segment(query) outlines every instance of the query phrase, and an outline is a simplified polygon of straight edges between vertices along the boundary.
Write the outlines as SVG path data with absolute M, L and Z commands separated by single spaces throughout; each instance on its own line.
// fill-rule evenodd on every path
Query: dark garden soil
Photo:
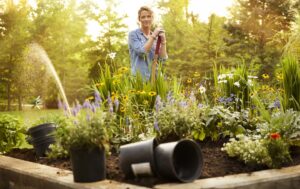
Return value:
M 204 162 L 204 166 L 202 172 L 201 178 L 206 178 L 222 176 L 233 174 L 243 173 L 247 173 L 255 171 L 267 169 L 267 167 L 261 166 L 248 166 L 234 158 L 228 157 L 226 153 L 220 150 L 224 143 L 222 141 L 216 142 L 202 142 L 200 143 L 203 155 Z M 139 185 L 151 187 L 156 184 L 165 183 L 171 181 L 166 181 L 155 178 L 141 178 L 133 180 L 129 180 L 125 179 L 124 175 L 121 171 L 118 166 L 118 154 L 113 154 L 107 158 L 106 162 L 107 164 L 107 179 Z M 25 160 L 59 168 L 71 170 L 71 165 L 69 159 L 61 159 L 51 160 L 47 158 L 37 158 L 33 149 L 14 149 L 14 150 L 5 155 L 12 157 Z M 292 156 L 293 162 L 284 165 L 284 167 L 297 165 L 300 164 L 300 148 L 292 149 Z

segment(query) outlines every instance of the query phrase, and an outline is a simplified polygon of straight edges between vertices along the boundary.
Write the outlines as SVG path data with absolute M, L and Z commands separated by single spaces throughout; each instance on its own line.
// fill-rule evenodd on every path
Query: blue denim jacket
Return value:
M 140 72 L 143 78 L 147 80 L 150 80 L 152 62 L 153 62 L 156 44 L 156 40 L 153 44 L 151 49 L 147 54 L 144 48 L 144 46 L 147 41 L 148 40 L 144 34 L 141 30 L 142 29 L 137 29 L 130 32 L 128 37 L 128 41 L 129 51 L 131 63 L 131 71 L 134 76 L 138 72 Z M 166 59 L 160 59 L 160 61 L 164 61 Z

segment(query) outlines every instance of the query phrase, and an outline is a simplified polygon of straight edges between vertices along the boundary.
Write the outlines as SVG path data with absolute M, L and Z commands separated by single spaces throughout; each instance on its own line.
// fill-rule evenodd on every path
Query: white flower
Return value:
M 233 78 L 233 74 L 227 74 L 228 78 L 231 79 Z
M 252 86 L 253 86 L 253 84 L 252 80 L 249 79 L 248 82 L 249 85 Z
M 227 80 L 221 80 L 217 83 L 227 83 Z
M 142 133 L 138 135 L 138 138 L 142 140 L 145 140 L 146 138 L 145 134 L 143 133 Z
M 222 80 L 226 78 L 226 74 L 222 74 L 218 76 L 218 80 Z
M 257 79 L 259 77 L 255 76 L 248 76 L 248 79 Z
M 202 94 L 206 92 L 206 88 L 201 85 L 199 88 L 200 93 Z
M 107 55 L 112 59 L 114 59 L 116 55 L 116 52 L 112 52 Z
M 239 81 L 235 81 L 237 82 L 234 82 L 234 85 L 238 87 L 240 87 L 240 85 Z

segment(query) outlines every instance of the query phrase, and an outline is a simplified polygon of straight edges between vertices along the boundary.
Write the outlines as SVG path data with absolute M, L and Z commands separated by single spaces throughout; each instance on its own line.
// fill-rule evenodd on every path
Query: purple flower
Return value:
M 71 110 L 72 115 L 75 116 L 76 116 L 78 112 L 76 108 L 77 107 L 73 107 Z
M 115 109 L 118 110 L 119 106 L 119 101 L 116 97 L 114 101 Z
M 114 110 L 113 107 L 112 103 L 110 103 L 108 104 L 109 108 L 109 112 L 112 113 L 113 113 Z
M 91 105 L 91 109 L 94 114 L 96 111 L 96 107 L 94 103 L 92 104 Z
M 89 100 L 85 100 L 85 101 L 82 107 L 86 109 L 91 109 L 91 102 L 90 104 Z
M 169 91 L 167 95 L 167 101 L 168 103 L 172 101 L 173 97 L 172 91 Z
M 280 101 L 277 99 L 274 103 L 274 107 L 279 109 L 281 106 Z
M 110 93 L 108 93 L 108 95 L 107 100 L 108 104 L 112 103 L 112 100 L 110 96 Z
M 233 100 L 233 98 L 229 97 L 227 98 L 226 98 L 225 102 L 228 103 L 232 102 Z
M 97 89 L 96 91 L 95 89 L 94 97 L 95 95 L 95 104 L 98 103 L 98 104 L 102 103 L 102 98 L 101 100 L 100 94 Z
M 78 112 L 80 111 L 82 107 L 80 103 L 78 102 L 77 101 L 76 108 Z
M 203 104 L 199 103 L 198 106 L 198 108 L 202 108 L 203 106 Z
M 224 103 L 225 102 L 225 98 L 224 97 L 220 97 L 219 99 L 218 97 L 218 101 L 221 103 Z
M 155 101 L 155 108 L 157 113 L 160 109 L 162 102 L 161 103 L 161 98 L 158 94 Z
M 159 132 L 160 131 L 157 120 L 155 119 L 154 123 L 154 127 L 157 132 Z
M 185 108 L 187 107 L 187 102 L 185 101 L 180 101 L 179 104 L 180 107 Z

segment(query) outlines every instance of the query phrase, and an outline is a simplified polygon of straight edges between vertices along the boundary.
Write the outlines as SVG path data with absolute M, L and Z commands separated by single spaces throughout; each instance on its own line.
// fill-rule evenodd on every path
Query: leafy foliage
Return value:
M 24 129 L 22 126 L 20 119 L 14 116 L 6 114 L 0 114 L 0 139 L 1 137 L 0 146 L 0 153 L 3 153 L 8 152 L 12 149 L 19 146 L 23 141 L 24 143 Z
M 283 81 L 284 92 L 284 96 L 283 103 L 284 109 L 289 109 L 291 108 L 298 111 L 300 110 L 300 70 L 299 63 L 296 57 L 290 56 L 286 56 L 282 61 Z

